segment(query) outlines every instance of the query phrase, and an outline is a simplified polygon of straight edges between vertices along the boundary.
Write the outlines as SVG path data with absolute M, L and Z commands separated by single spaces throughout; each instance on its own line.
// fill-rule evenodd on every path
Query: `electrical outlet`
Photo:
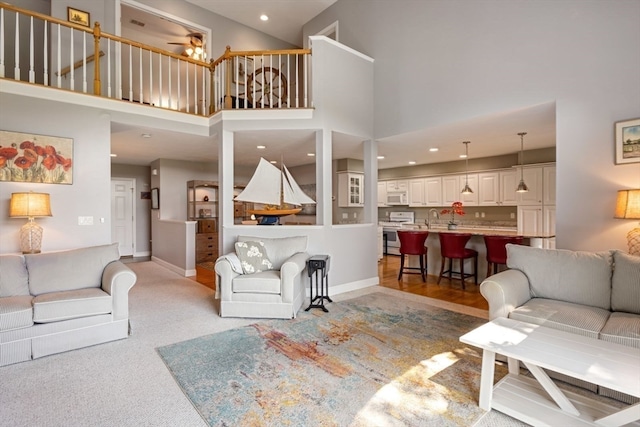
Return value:
M 357 217 L 357 212 L 354 212 L 353 214 L 353 218 L 356 219 Z
M 482 219 L 483 218 L 485 218 L 485 214 L 483 211 L 481 214 Z
M 79 216 L 78 219 L 78 225 L 82 226 L 87 225 L 93 225 L 93 217 L 91 216 Z
M 477 211 L 475 214 L 475 218 L 479 218 L 480 215 Z
M 511 219 L 515 219 L 515 213 L 510 213 L 510 217 Z
M 342 219 L 348 219 L 348 213 L 343 213 L 342 215 Z

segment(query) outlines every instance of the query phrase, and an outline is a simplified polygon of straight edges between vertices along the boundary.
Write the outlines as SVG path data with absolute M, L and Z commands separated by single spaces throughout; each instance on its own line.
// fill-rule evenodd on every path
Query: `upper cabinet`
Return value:
M 460 180 L 458 175 L 451 175 L 447 176 L 442 176 L 442 202 L 444 206 L 448 206 L 455 202 L 461 201 L 460 193 L 461 189 L 460 184 Z
M 459 196 L 459 200 L 463 202 L 463 205 L 468 206 L 478 206 L 479 202 L 479 194 L 480 194 L 478 182 L 479 174 L 475 173 L 468 173 L 470 174 L 460 175 L 459 178 L 459 190 L 458 188 Z M 473 192 L 469 194 L 462 194 L 461 192 L 467 181 L 469 186 Z
M 486 172 L 478 174 L 479 183 L 478 188 L 479 200 L 478 205 L 483 206 L 516 206 L 517 202 L 516 196 L 517 176 L 515 170 L 500 171 Z
M 387 187 L 387 192 L 391 192 L 408 191 L 409 185 L 409 181 L 407 180 L 393 180 L 391 181 L 386 181 Z
M 416 207 L 421 207 L 442 206 L 442 177 L 429 177 L 414 179 L 409 181 L 409 206 Z
M 364 174 L 351 172 L 342 172 L 338 174 L 338 207 L 360 207 L 364 206 Z

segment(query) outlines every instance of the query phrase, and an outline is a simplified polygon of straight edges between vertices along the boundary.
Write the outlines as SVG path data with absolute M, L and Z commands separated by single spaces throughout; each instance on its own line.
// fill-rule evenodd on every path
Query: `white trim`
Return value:
M 336 21 L 331 24 L 318 32 L 314 35 L 328 36 L 327 37 L 332 33 L 335 32 L 335 41 L 339 41 L 339 21 Z
M 325 36 L 317 36 L 309 36 L 309 40 L 312 42 L 315 40 L 322 40 L 327 42 L 352 54 L 362 58 L 370 62 L 374 62 L 374 59 L 345 45 L 342 44 Z M 311 47 L 312 49 L 312 44 Z
M 370 278 L 335 286 L 329 286 L 328 293 L 330 294 L 327 296 L 332 296 L 373 286 L 379 285 L 379 277 L 375 276 Z M 310 296 L 308 287 L 306 291 L 308 297 Z M 329 273 L 329 279 L 331 277 Z
M 190 277 L 196 275 L 196 269 L 190 270 L 186 270 L 154 256 L 151 256 L 151 260 L 168 269 L 184 277 Z

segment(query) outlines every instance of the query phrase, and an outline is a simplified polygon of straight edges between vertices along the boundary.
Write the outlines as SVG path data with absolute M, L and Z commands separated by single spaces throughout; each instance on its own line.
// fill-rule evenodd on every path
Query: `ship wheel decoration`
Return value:
M 276 108 L 287 104 L 287 97 L 288 93 L 286 77 L 276 68 L 270 67 L 264 67 L 259 69 L 249 76 L 248 83 L 247 92 L 250 103 L 256 108 Z

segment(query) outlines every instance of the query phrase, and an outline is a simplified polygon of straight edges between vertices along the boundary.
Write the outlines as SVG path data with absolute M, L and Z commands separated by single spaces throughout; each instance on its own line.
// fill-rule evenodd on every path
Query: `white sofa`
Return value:
M 238 236 L 237 242 L 259 242 L 264 249 L 271 265 L 263 271 L 248 274 L 243 269 L 243 263 L 235 252 L 224 255 L 217 260 L 215 266 L 217 277 L 216 296 L 220 301 L 220 317 L 275 318 L 289 319 L 295 317 L 305 298 L 305 285 L 308 281 L 303 273 L 306 268 L 306 262 L 309 257 L 307 251 L 307 236 L 300 236 L 277 238 L 269 238 L 246 236 Z
M 112 244 L 51 253 L 0 256 L 0 366 L 20 362 L 70 350 L 128 337 L 129 332 L 128 311 L 128 292 L 137 280 L 135 273 L 119 261 L 118 244 Z
M 505 317 L 545 326 L 640 349 L 640 258 L 620 251 L 587 252 L 543 249 L 507 244 L 507 262 L 508 270 L 489 277 L 481 284 L 480 291 L 488 302 L 490 319 Z M 553 376 L 629 403 L 638 399 L 582 382 L 573 381 L 566 377 L 549 373 Z

